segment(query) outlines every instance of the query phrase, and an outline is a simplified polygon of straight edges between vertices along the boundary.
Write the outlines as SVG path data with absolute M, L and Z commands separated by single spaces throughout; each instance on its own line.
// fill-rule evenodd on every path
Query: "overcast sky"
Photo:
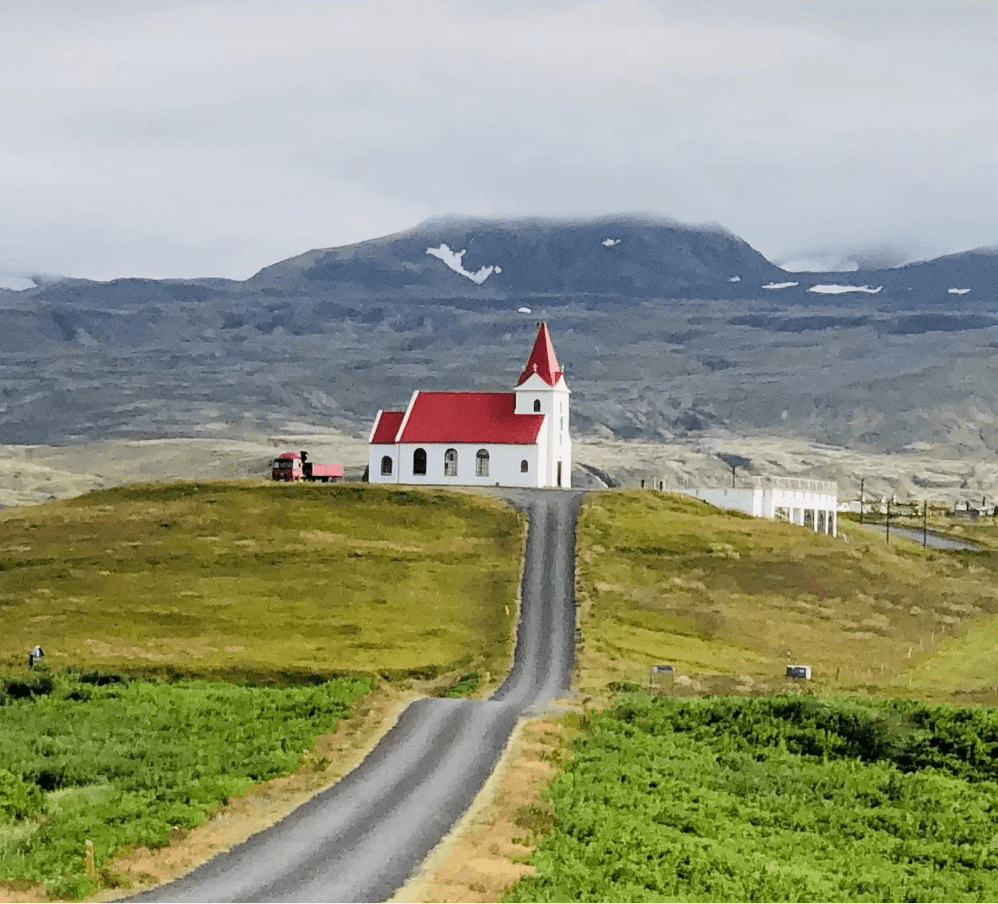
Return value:
M 998 243 L 998 4 L 985 0 L 781 0 L 556 2 L 388 2 L 208 0 L 0 0 L 0 276 L 38 272 L 107 279 L 123 276 L 247 278 L 263 266 L 313 248 L 335 246 L 403 230 L 432 215 L 583 215 L 646 210 L 690 223 L 719 222 L 776 262 L 857 251 L 884 252 L 891 263 Z

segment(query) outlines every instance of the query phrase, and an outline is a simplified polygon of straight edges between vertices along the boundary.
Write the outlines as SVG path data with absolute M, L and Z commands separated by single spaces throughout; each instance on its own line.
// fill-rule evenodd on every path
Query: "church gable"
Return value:
M 398 431 L 402 423 L 405 412 L 399 411 L 379 411 L 369 439 L 370 444 L 391 444 L 395 442 Z

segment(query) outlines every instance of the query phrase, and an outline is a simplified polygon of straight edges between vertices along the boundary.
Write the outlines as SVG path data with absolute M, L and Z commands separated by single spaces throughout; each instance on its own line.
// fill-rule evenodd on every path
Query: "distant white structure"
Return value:
M 793 478 L 754 478 L 751 486 L 709 488 L 683 487 L 664 487 L 669 491 L 691 496 L 720 508 L 740 511 L 758 517 L 783 521 L 810 528 L 814 531 L 837 536 L 838 487 L 836 482 Z

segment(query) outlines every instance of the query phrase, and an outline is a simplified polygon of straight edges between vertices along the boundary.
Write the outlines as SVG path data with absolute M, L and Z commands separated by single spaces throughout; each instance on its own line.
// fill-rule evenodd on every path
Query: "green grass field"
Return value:
M 365 486 L 279 486 L 231 482 L 136 485 L 45 505 L 0 512 L 0 667 L 14 683 L 25 675 L 27 650 L 40 643 L 57 678 L 55 692 L 0 706 L 9 734 L 31 735 L 32 707 L 67 724 L 76 738 L 149 705 L 150 695 L 166 695 L 151 708 L 183 711 L 205 698 L 241 740 L 240 719 L 214 700 L 231 697 L 232 687 L 135 683 L 135 697 L 80 689 L 69 669 L 271 685 L 278 711 L 286 687 L 346 675 L 436 679 L 442 693 L 474 692 L 481 674 L 502 675 L 510 662 L 525 525 L 523 517 L 489 496 Z M 582 637 L 576 684 L 599 698 L 616 682 L 647 684 L 650 665 L 669 662 L 686 681 L 672 690 L 675 694 L 760 693 L 791 688 L 782 676 L 787 663 L 810 663 L 815 678 L 806 689 L 830 696 L 901 697 L 994 704 L 998 669 L 998 528 L 984 521 L 950 526 L 989 548 L 983 553 L 937 552 L 854 528 L 844 518 L 839 539 L 715 509 L 691 499 L 646 491 L 591 493 L 583 503 L 578 530 L 577 594 Z M 156 796 L 164 811 L 154 831 L 143 820 L 150 807 L 103 773 L 85 773 L 51 726 L 32 738 L 16 769 L 0 770 L 0 795 L 8 812 L 0 827 L 4 858 L 28 856 L 41 833 L 94 813 L 121 832 L 101 841 L 104 858 L 132 831 L 155 844 L 196 788 L 205 800 L 182 818 L 193 826 L 219 801 L 266 775 L 293 768 L 308 738 L 296 738 L 279 764 L 240 774 L 233 761 L 210 776 L 205 763 L 185 764 L 183 744 L 171 753 L 180 766 L 179 777 L 151 782 L 175 795 Z M 20 875 L 72 895 L 93 887 L 80 879 L 78 846 L 70 828 L 62 862 L 21 868 Z M 46 758 L 65 763 L 65 773 L 36 772 Z M 776 760 L 776 782 L 799 764 Z M 700 753 L 678 751 L 676 768 Z M 763 898 L 784 886 L 772 883 L 757 890 Z M 251 711 L 232 696 L 233 713 Z M 207 725 L 199 733 L 223 735 Z
M 165 845 L 176 827 L 184 829 L 201 825 L 212 811 L 259 782 L 294 771 L 318 736 L 332 730 L 370 686 L 365 680 L 346 678 L 303 687 L 250 687 L 203 680 L 173 682 L 131 681 L 93 672 L 77 676 L 41 670 L 27 679 L 0 679 L 0 891 L 20 884 L 27 891 L 41 887 L 57 898 L 86 896 L 101 887 L 128 887 L 128 878 L 109 865 L 114 853 L 129 845 Z M 87 876 L 84 841 L 93 843 L 94 870 Z
M 840 538 L 827 537 L 794 526 L 723 512 L 692 499 L 646 491 L 591 494 L 583 504 L 579 527 L 578 596 L 585 645 L 578 672 L 582 688 L 596 693 L 610 681 L 647 682 L 652 664 L 672 663 L 678 673 L 697 677 L 704 690 L 751 692 L 782 689 L 786 664 L 811 664 L 816 691 L 839 694 L 916 695 L 928 698 L 994 703 L 998 669 L 998 554 L 923 550 L 917 543 L 893 539 L 889 545 L 879 536 L 842 522 Z M 973 538 L 989 542 L 980 523 Z
M 994 901 L 998 892 L 998 859 L 993 818 L 998 809 L 995 756 L 998 745 L 998 714 L 992 709 L 903 701 L 866 703 L 793 694 L 754 698 L 717 696 L 695 701 L 638 692 L 619 696 L 609 710 L 591 716 L 566 767 L 549 789 L 547 816 L 551 830 L 533 856 L 539 873 L 520 882 L 507 901 Z
M 40 643 L 50 668 L 102 668 L 121 672 L 197 676 L 273 682 L 360 673 L 430 677 L 458 670 L 503 672 L 509 664 L 525 527 L 521 516 L 493 498 L 424 490 L 400 490 L 361 486 L 282 486 L 230 483 L 136 485 L 94 493 L 77 499 L 0 512 L 0 619 L 3 641 L 0 668 L 24 668 L 29 648 Z

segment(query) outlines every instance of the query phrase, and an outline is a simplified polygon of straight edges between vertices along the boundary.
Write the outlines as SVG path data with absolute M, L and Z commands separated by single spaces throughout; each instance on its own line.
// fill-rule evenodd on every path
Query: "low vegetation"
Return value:
M 998 853 L 994 845 L 994 821 L 998 808 L 998 715 L 992 710 L 905 701 L 875 704 L 791 694 L 762 698 L 722 697 L 684 700 L 640 692 L 620 696 L 610 710 L 591 717 L 568 766 L 549 788 L 551 832 L 534 855 L 538 875 L 520 881 L 508 901 L 788 901 L 833 900 L 900 901 L 995 900 L 998 890 Z
M 506 671 L 516 607 L 524 527 L 520 516 L 497 500 L 485 496 L 354 486 L 282 486 L 229 483 L 183 483 L 131 486 L 93 493 L 73 500 L 0 512 L 0 613 L 4 641 L 0 667 L 25 666 L 28 650 L 40 643 L 52 667 L 94 668 L 162 675 L 211 677 L 260 682 L 290 682 L 343 675 L 378 673 L 395 677 Z
M 652 664 L 672 664 L 678 677 L 674 692 L 725 691 L 756 693 L 787 688 L 783 677 L 787 663 L 812 665 L 812 688 L 824 693 L 920 696 L 932 699 L 994 703 L 998 675 L 992 653 L 998 638 L 998 554 L 991 552 L 940 552 L 894 537 L 888 545 L 882 536 L 842 521 L 840 538 L 827 537 L 789 525 L 723 512 L 692 499 L 647 491 L 594 494 L 584 502 L 578 532 L 577 588 L 584 645 L 578 664 L 581 689 L 599 695 L 610 681 L 648 683 Z
M 567 767 L 532 810 L 542 815 L 534 876 L 521 881 L 508 900 L 992 900 L 998 892 L 993 824 L 998 808 L 998 712 L 952 703 L 994 703 L 996 682 L 998 529 L 983 519 L 958 523 L 938 513 L 934 527 L 982 544 L 982 552 L 937 552 L 842 521 L 839 539 L 718 510 L 686 498 L 645 491 L 593 494 L 583 504 L 578 531 L 577 591 L 584 642 L 577 665 L 580 689 L 610 702 L 607 711 L 585 715 Z M 784 679 L 787 664 L 810 664 L 814 679 L 806 685 Z M 671 664 L 675 671 L 653 673 L 655 664 Z
M 113 853 L 129 845 L 162 846 L 177 832 L 200 824 L 216 808 L 261 781 L 293 771 L 319 734 L 330 731 L 369 687 L 368 681 L 348 678 L 293 688 L 253 687 L 201 680 L 170 683 L 128 679 L 114 674 L 95 672 L 74 675 L 41 671 L 28 678 L 6 677 L 0 687 L 0 882 L 44 886 L 52 897 L 79 897 L 92 893 L 99 884 L 112 887 L 129 884 L 107 863 Z M 93 842 L 93 869 L 88 873 L 84 841 Z

